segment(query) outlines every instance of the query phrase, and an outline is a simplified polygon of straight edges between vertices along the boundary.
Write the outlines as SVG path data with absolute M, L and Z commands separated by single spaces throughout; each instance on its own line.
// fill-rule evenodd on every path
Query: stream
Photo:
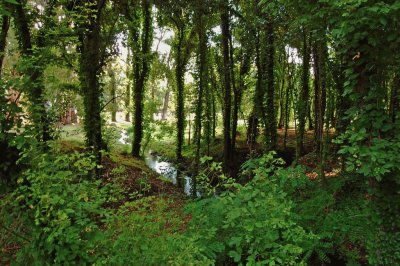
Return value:
M 145 158 L 145 162 L 148 167 L 157 173 L 170 180 L 174 185 L 178 186 L 178 179 L 180 179 L 183 188 L 186 195 L 191 195 L 192 181 L 190 177 L 184 174 L 179 172 L 173 164 L 162 159 L 161 156 L 155 155 L 151 150 L 146 153 Z M 128 141 L 128 135 L 126 130 L 122 130 L 121 135 L 119 142 L 123 144 L 130 144 Z
M 179 186 L 178 181 L 178 179 L 181 179 L 180 183 L 182 180 L 184 184 L 180 186 L 182 186 L 186 195 L 191 195 L 191 190 L 192 186 L 191 183 L 192 181 L 190 177 L 179 172 L 171 163 L 164 160 L 159 156 L 152 153 L 152 151 L 148 151 L 150 152 L 146 153 L 145 160 L 147 166 L 159 174 L 168 179 L 175 185 Z

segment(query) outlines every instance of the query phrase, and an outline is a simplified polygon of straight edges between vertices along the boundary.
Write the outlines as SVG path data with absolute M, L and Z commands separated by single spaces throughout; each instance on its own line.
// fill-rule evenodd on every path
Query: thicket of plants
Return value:
M 260 0 L 117 0 L 68 1 L 64 0 L 2 0 L 0 7 L 0 264 L 25 265 L 224 265 L 400 265 L 400 93 L 400 22 L 400 2 L 395 0 L 340 0 L 336 1 Z M 189 168 L 192 177 L 192 197 L 150 193 L 156 180 L 140 162 L 149 147 L 157 148 L 178 162 L 178 172 Z M 76 140 L 82 146 L 64 149 L 73 142 L 66 140 L 64 123 L 76 123 L 83 136 Z M 115 158 L 122 123 L 131 145 L 122 146 L 126 155 Z M 277 154 L 287 154 L 291 161 L 286 164 Z M 305 167 L 308 158 L 312 158 L 312 167 Z M 130 160 L 130 167 L 123 165 L 122 160 Z M 168 52 L 158 50 L 164 44 Z
M 357 178 L 348 174 L 329 179 L 325 184 L 320 180 L 311 180 L 306 174 L 304 167 L 282 168 L 283 161 L 273 153 L 247 161 L 242 167 L 241 175 L 254 177 L 248 184 L 242 185 L 227 179 L 223 185 L 224 189 L 217 197 L 203 188 L 203 197 L 188 203 L 183 213 L 170 208 L 174 201 L 165 197 L 139 197 L 121 204 L 121 199 L 124 195 L 122 184 L 118 178 L 119 170 L 115 170 L 111 180 L 88 179 L 87 175 L 97 167 L 94 156 L 87 154 L 74 154 L 58 155 L 58 148 L 54 147 L 45 154 L 37 153 L 37 148 L 26 150 L 20 162 L 30 166 L 19 175 L 16 189 L 1 199 L 1 245 L 16 245 L 20 247 L 14 261 L 15 265 L 72 265 L 81 264 L 114 265 L 128 264 L 132 265 L 218 265 L 229 263 L 252 265 L 301 265 L 346 262 L 352 265 L 395 265 L 399 260 L 397 246 L 399 242 L 398 234 L 393 233 L 398 223 L 398 205 L 393 194 L 391 204 L 386 205 L 390 197 L 377 190 L 366 195 L 367 184 L 361 177 Z M 220 169 L 213 164 L 213 174 Z

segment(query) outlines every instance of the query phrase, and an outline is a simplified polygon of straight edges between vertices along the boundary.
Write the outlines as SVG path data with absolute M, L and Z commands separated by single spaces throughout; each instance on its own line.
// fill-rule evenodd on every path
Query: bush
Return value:
M 256 171 L 257 173 L 253 181 L 244 186 L 236 184 L 236 192 L 224 192 L 220 197 L 202 200 L 192 204 L 189 210 L 193 216 L 189 233 L 198 237 L 197 244 L 205 249 L 204 254 L 221 264 L 229 262 L 244 263 L 251 265 L 300 265 L 305 264 L 306 259 L 311 253 L 318 240 L 317 236 L 307 232 L 295 222 L 295 215 L 292 211 L 295 203 L 288 199 L 287 195 L 275 181 L 269 178 L 269 172 Z
M 201 253 L 202 249 L 196 246 L 194 238 L 190 238 L 182 234 L 185 225 L 180 215 L 170 210 L 170 206 L 171 202 L 162 198 L 148 197 L 137 201 L 127 203 L 121 207 L 118 213 L 110 224 L 108 224 L 107 231 L 109 242 L 103 245 L 106 254 L 99 263 L 103 265 L 194 265 L 212 265 L 212 261 L 206 257 Z
M 90 180 L 89 174 L 96 166 L 93 156 L 76 154 L 62 155 L 42 154 L 32 162 L 33 167 L 25 171 L 18 180 L 19 186 L 7 199 L 2 201 L 3 205 L 1 209 L 3 220 L 7 216 L 11 227 L 14 220 L 24 221 L 24 238 L 28 239 L 18 254 L 18 263 L 23 264 L 52 265 L 67 265 L 93 263 L 96 257 L 96 240 L 105 237 L 99 229 L 110 211 L 101 207 L 107 200 L 110 194 L 110 186 L 104 186 L 100 180 Z

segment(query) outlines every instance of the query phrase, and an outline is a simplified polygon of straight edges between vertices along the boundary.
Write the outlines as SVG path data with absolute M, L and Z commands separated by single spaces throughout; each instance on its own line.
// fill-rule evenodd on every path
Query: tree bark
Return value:
M 300 97 L 298 105 L 298 117 L 299 121 L 298 126 L 297 142 L 296 153 L 296 162 L 304 152 L 304 141 L 305 127 L 308 107 L 309 91 L 309 76 L 310 54 L 310 48 L 308 42 L 308 35 L 305 30 L 303 33 L 303 44 L 302 51 L 303 55 L 302 78 L 302 86 L 300 94 Z
M 99 163 L 101 162 L 101 155 L 100 150 L 105 148 L 102 139 L 101 110 L 100 101 L 101 91 L 98 79 L 102 67 L 101 60 L 101 50 L 100 46 L 101 42 L 101 34 L 100 21 L 102 13 L 100 7 L 93 6 L 95 15 L 88 16 L 89 22 L 83 26 L 88 30 L 81 36 L 81 45 L 80 72 L 81 90 L 84 96 L 84 105 L 85 109 L 84 120 L 84 126 L 86 134 L 86 138 L 87 146 L 92 149 Z
M 130 83 L 131 75 L 131 69 L 129 65 L 129 63 L 127 63 L 126 66 L 126 76 L 128 81 L 126 86 L 125 99 L 125 106 L 126 110 L 125 119 L 126 122 L 131 122 L 130 118 L 131 98 L 131 81 Z M 131 58 L 130 52 L 131 50 L 128 46 L 127 61 L 128 62 L 130 62 Z
M 165 93 L 163 107 L 162 111 L 162 115 L 161 120 L 164 121 L 166 120 L 168 110 L 169 102 L 170 90 L 169 87 Z
M 393 124 L 395 124 L 397 116 L 399 115 L 400 109 L 399 93 L 400 85 L 400 74 L 398 73 L 396 73 L 394 77 L 391 92 L 389 113 Z
M 43 93 L 44 87 L 42 79 L 45 65 L 44 62 L 37 62 L 34 64 L 29 64 L 25 73 L 24 74 L 29 75 L 29 83 L 28 94 L 31 105 L 31 117 L 37 132 L 37 137 L 39 141 L 45 142 L 51 139 L 48 119 L 45 105 L 45 101 L 43 98 Z M 31 33 L 29 27 L 30 22 L 26 13 L 23 2 L 19 1 L 17 5 L 13 5 L 14 11 L 14 20 L 20 43 L 22 56 L 38 61 L 34 54 Z M 38 48 L 44 48 L 46 43 L 44 39 L 43 32 L 43 28 L 39 32 L 36 44 Z M 46 7 L 46 13 L 51 13 L 53 5 Z M 43 27 L 49 26 L 47 22 Z
M 141 49 L 137 47 L 137 43 L 135 44 L 138 40 L 139 29 L 135 29 L 133 42 L 137 49 L 134 50 L 135 77 L 134 84 L 134 126 L 133 124 L 134 131 L 134 135 L 132 147 L 132 157 L 140 157 L 141 143 L 143 136 L 143 123 L 144 101 L 144 91 L 146 82 L 150 68 L 150 53 L 152 38 L 152 21 L 150 0 L 142 0 L 142 11 L 144 16 L 141 40 Z M 137 17 L 133 19 L 138 19 Z
M 5 55 L 6 48 L 7 42 L 7 37 L 10 24 L 10 18 L 7 16 L 3 16 L 2 19 L 2 23 L 0 37 L 0 77 L 2 77 L 3 63 Z
M 229 42 L 230 34 L 230 25 L 229 11 L 227 6 L 224 6 L 221 12 L 221 19 L 222 41 L 221 39 L 224 68 L 224 75 L 223 79 L 224 91 L 224 150 L 224 157 L 223 164 L 225 173 L 228 170 L 231 157 L 231 92 L 231 78 Z
M 184 140 L 185 122 L 185 117 L 184 94 L 184 78 L 186 63 L 184 59 L 183 50 L 183 46 L 185 34 L 183 26 L 176 24 L 177 29 L 175 33 L 177 40 L 174 44 L 175 52 L 175 76 L 177 92 L 176 95 L 176 104 L 177 136 L 177 141 L 176 156 L 178 161 L 181 161 L 182 157 L 182 149 Z
M 266 68 L 266 76 L 267 94 L 266 92 L 267 100 L 266 107 L 267 111 L 266 122 L 266 128 L 265 132 L 266 136 L 266 144 L 268 150 L 275 150 L 277 145 L 277 130 L 276 111 L 274 97 L 275 88 L 274 87 L 274 68 L 275 46 L 274 25 L 269 21 L 266 26 L 267 40 L 267 53 L 266 61 L 267 59 Z

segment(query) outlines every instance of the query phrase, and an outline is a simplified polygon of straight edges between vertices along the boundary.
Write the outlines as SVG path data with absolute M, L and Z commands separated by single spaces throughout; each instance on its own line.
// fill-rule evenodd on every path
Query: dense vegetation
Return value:
M 0 0 L 0 265 L 17 265 L 400 265 L 400 2 L 395 0 L 322 0 L 308 1 L 286 0 Z M 167 172 L 160 176 L 149 168 L 148 157 L 154 155 L 171 162 L 177 170 L 174 179 Z

